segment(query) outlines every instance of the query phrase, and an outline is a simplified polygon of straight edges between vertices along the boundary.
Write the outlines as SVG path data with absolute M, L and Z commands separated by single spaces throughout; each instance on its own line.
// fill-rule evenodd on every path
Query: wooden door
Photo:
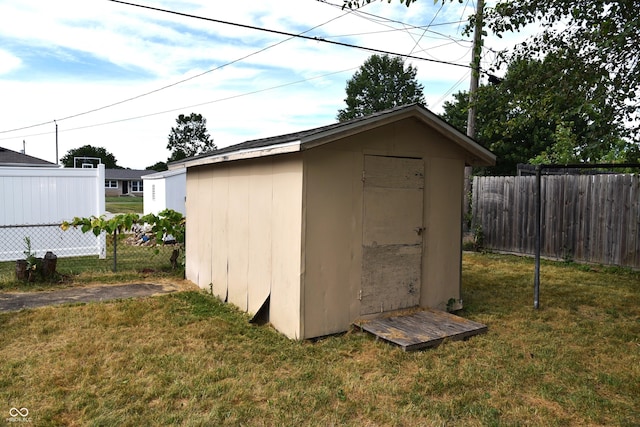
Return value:
M 363 229 L 363 246 L 362 279 L 360 297 L 362 315 L 377 313 L 417 306 L 420 300 L 423 230 L 423 211 L 424 165 L 422 159 L 366 155 L 364 160 Z

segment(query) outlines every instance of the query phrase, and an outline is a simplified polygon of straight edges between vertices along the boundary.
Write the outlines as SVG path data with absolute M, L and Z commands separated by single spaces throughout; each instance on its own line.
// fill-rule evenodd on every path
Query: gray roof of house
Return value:
M 298 132 L 271 137 L 252 140 L 225 147 L 182 160 L 171 164 L 175 166 L 183 162 L 187 166 L 203 163 L 208 158 L 229 159 L 232 154 L 264 149 L 264 155 L 275 154 L 278 148 L 285 147 L 289 144 L 299 143 L 299 149 L 307 149 L 347 134 L 374 128 L 387 122 L 411 116 L 419 118 L 428 123 L 441 133 L 445 134 L 467 150 L 473 153 L 479 164 L 495 164 L 495 155 L 446 121 L 420 104 L 411 104 L 393 108 L 358 118 Z
M 141 176 L 154 173 L 157 171 L 151 170 L 144 170 L 122 169 L 105 169 L 105 179 L 114 180 L 141 180 Z
M 33 166 L 37 165 L 48 166 L 57 166 L 56 164 L 51 162 L 28 155 L 8 149 L 0 147 L 0 164 L 5 165 L 18 165 Z

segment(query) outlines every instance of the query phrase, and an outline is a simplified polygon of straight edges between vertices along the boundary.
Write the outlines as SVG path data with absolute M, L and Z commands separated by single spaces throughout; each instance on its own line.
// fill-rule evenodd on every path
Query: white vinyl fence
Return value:
M 104 258 L 106 254 L 106 241 L 104 233 L 96 237 L 92 232 L 84 233 L 79 229 L 60 230 L 60 224 L 65 220 L 69 221 L 76 217 L 100 216 L 105 213 L 105 198 L 104 187 L 105 177 L 104 164 L 96 168 L 84 169 L 37 167 L 0 167 L 0 261 L 9 261 L 25 258 L 26 243 L 24 238 L 29 238 L 32 251 L 40 258 L 49 250 L 59 257 L 94 255 Z

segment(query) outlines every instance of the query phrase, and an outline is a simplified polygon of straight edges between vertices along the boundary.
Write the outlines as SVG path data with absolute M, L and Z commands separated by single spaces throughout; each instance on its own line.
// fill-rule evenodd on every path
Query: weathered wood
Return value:
M 588 175 L 542 176 L 542 235 L 541 248 L 543 257 L 640 268 L 640 176 L 624 174 Z M 536 177 L 475 177 L 473 185 L 473 223 L 481 225 L 485 237 L 484 246 L 489 249 L 513 253 L 534 254 L 535 245 L 534 186 Z
M 366 155 L 365 162 L 363 193 L 362 272 L 360 298 L 360 314 L 364 315 L 411 307 L 419 303 L 420 295 L 422 270 L 424 162 L 420 159 L 376 156 Z
M 431 309 L 425 309 L 407 314 L 380 318 L 368 321 L 356 322 L 355 325 L 379 338 L 399 346 L 406 351 L 413 351 L 439 345 L 445 340 L 461 340 L 476 335 L 487 332 L 487 326 L 443 311 Z
M 412 307 L 419 304 L 420 290 L 422 249 L 421 245 L 384 245 L 372 247 L 363 246 L 363 266 L 368 266 L 362 271 L 361 315 L 378 313 Z

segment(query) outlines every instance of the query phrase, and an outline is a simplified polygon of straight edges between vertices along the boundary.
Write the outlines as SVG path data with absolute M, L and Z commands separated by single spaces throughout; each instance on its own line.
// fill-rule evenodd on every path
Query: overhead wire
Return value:
M 175 15 L 218 23 L 236 26 L 259 31 L 263 31 L 275 34 L 288 36 L 288 38 L 280 41 L 250 54 L 198 74 L 164 86 L 154 90 L 147 92 L 116 102 L 79 113 L 48 121 L 18 128 L 6 130 L 1 130 L 0 134 L 20 131 L 70 119 L 96 112 L 138 99 L 181 84 L 220 69 L 224 67 L 241 61 L 290 40 L 294 38 L 298 38 L 347 47 L 356 48 L 377 53 L 387 54 L 455 66 L 469 68 L 470 66 L 466 64 L 459 64 L 448 61 L 405 55 L 385 50 L 355 45 L 347 43 L 334 41 L 316 37 L 305 36 L 304 34 L 343 16 L 351 12 L 344 14 L 329 21 L 298 34 L 258 27 L 250 25 L 234 23 L 226 21 L 149 6 L 129 2 L 121 0 L 107 0 L 111 2 Z
M 425 27 L 423 32 L 419 39 L 415 41 L 414 47 L 413 47 L 409 53 L 409 55 L 413 54 L 416 48 L 419 44 L 420 42 L 435 20 L 444 6 L 444 2 L 443 2 L 438 10 L 432 18 L 429 24 Z M 411 33 L 407 32 L 412 38 Z
M 470 68 L 469 65 L 420 57 L 416 57 L 412 55 L 403 55 L 380 49 L 371 48 L 333 41 L 323 38 L 303 36 L 307 33 L 350 13 L 348 12 L 298 34 L 291 33 L 224 21 L 153 7 L 132 3 L 120 0 L 107 0 L 112 2 L 193 18 L 236 26 L 288 36 L 288 38 L 219 66 L 162 87 L 107 105 L 57 119 L 19 128 L 1 131 L 0 134 L 24 130 L 74 118 L 92 113 L 112 107 L 144 97 L 181 84 L 251 57 L 295 38 L 299 38 L 317 41 L 382 53 L 402 56 L 409 58 L 434 62 L 461 67 Z M 137 119 L 193 107 L 189 106 L 135 117 L 136 118 L 121 119 L 109 122 L 69 129 L 67 131 Z M 194 105 L 197 106 L 248 95 L 289 85 L 285 84 L 235 96 Z M 423 31 L 423 35 L 427 33 L 435 18 Z M 460 42 L 452 38 L 445 36 L 446 39 L 450 39 L 454 43 Z M 38 133 L 29 136 L 48 134 L 52 132 Z M 296 84 L 310 79 L 289 83 Z M 366 12 L 358 11 L 358 14 L 366 14 Z M 343 73 L 345 70 L 329 74 Z M 15 139 L 15 137 L 0 139 Z M 399 21 L 391 21 L 400 23 Z
M 226 97 L 171 109 L 137 116 L 118 119 L 106 122 L 76 127 L 68 129 L 60 129 L 58 133 L 61 133 L 102 126 L 150 117 L 188 109 L 225 101 L 277 89 L 302 83 L 354 70 L 359 67 L 351 67 L 351 68 L 315 76 L 308 78 L 282 84 Z M 20 136 L 20 138 L 24 138 L 38 136 L 53 134 L 53 131 Z M 5 138 L 0 138 L 0 140 L 14 139 L 18 137 L 7 137 Z
M 235 59 L 217 67 L 212 68 L 200 73 L 147 92 L 113 103 L 79 113 L 56 119 L 45 122 L 13 129 L 0 131 L 0 134 L 14 132 L 24 130 L 70 119 L 96 112 L 132 101 L 164 90 L 192 80 L 241 61 L 284 43 L 296 37 L 293 33 L 289 38 L 277 42 L 239 58 Z M 348 12 L 323 23 L 313 27 L 299 34 L 306 33 L 342 17 L 350 13 Z M 117 0 L 108 0 L 118 3 L 123 3 Z

